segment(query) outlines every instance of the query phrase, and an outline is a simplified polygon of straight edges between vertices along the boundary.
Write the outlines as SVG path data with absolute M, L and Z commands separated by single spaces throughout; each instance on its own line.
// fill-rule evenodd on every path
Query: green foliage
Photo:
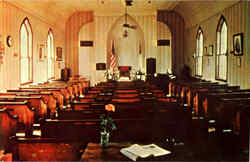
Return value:
M 117 129 L 117 128 L 114 122 L 113 121 L 112 117 L 109 115 L 109 113 L 105 115 L 104 114 L 100 116 L 101 122 L 101 131 L 104 132 L 108 132 L 108 133 L 112 132 L 112 131 Z

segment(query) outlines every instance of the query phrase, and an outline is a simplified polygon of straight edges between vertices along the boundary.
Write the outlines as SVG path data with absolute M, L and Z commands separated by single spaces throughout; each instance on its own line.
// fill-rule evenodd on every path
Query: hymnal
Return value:
M 170 154 L 171 152 L 160 147 L 154 144 L 144 145 L 132 144 L 134 145 L 128 146 L 130 147 L 122 148 L 120 151 L 121 153 L 134 161 L 136 161 L 139 157 L 142 158 L 146 158 L 150 156 L 154 156 L 155 157 Z

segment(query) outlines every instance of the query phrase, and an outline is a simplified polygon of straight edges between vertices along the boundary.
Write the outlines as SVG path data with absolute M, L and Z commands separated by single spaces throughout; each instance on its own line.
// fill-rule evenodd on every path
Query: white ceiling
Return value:
M 125 10 L 125 0 L 5 0 L 27 11 L 40 17 L 45 18 L 50 22 L 48 23 L 56 24 L 60 19 L 60 24 L 66 21 L 70 15 L 77 11 L 88 11 L 92 10 L 95 11 L 95 14 L 120 15 L 124 14 Z M 175 8 L 178 3 L 177 1 L 161 0 L 150 0 L 151 2 L 150 4 L 148 0 L 134 0 L 133 5 L 128 7 L 128 14 L 139 14 L 156 12 L 156 10 L 161 9 L 171 9 Z
M 186 28 L 191 26 L 194 25 L 198 24 L 203 21 L 216 14 L 222 11 L 226 8 L 231 6 L 239 1 L 240 0 L 212 0 L 204 1 L 206 0 L 188 1 L 187 0 L 181 2 L 176 6 L 174 10 L 178 13 L 184 18 L 186 26 Z
M 120 15 L 124 14 L 125 10 L 125 0 L 4 0 L 11 3 L 47 21 L 53 25 L 59 25 L 65 24 L 66 20 L 75 12 L 80 11 L 88 11 L 92 10 L 96 15 L 100 14 L 107 15 Z M 149 14 L 156 13 L 157 10 L 175 10 L 182 15 L 184 19 L 187 26 L 190 26 L 190 24 L 194 24 L 195 21 L 208 18 L 208 17 L 213 15 L 225 8 L 235 3 L 240 0 L 234 0 L 230 1 L 224 0 L 209 0 L 207 1 L 203 0 L 199 1 L 179 0 L 133 0 L 133 5 L 128 7 L 128 14 L 134 15 L 145 14 Z

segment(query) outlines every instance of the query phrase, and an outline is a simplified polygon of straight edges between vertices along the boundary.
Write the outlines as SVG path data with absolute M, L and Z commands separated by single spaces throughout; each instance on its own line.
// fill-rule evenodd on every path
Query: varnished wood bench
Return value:
M 29 91 L 14 89 L 10 90 L 7 90 L 7 93 L 10 94 L 14 94 L 18 96 L 42 96 L 43 100 L 47 106 L 47 111 L 48 117 L 54 117 L 56 113 L 57 109 L 57 101 L 55 97 L 54 97 L 52 92 L 42 91 L 44 92 L 34 91 Z
M 174 96 L 176 97 L 180 96 L 181 90 L 184 87 L 196 84 L 196 85 L 198 84 L 202 85 L 200 84 L 209 84 L 212 82 L 208 81 L 200 80 L 192 81 L 186 82 L 188 81 L 178 80 L 173 80 L 175 81 L 170 81 L 169 84 L 169 94 L 170 96 Z M 215 84 L 217 84 L 216 82 Z
M 221 103 L 221 99 L 225 99 L 242 98 L 249 98 L 250 96 L 250 92 L 246 91 L 247 92 L 243 92 L 237 91 L 239 92 L 222 93 L 210 93 L 203 96 L 202 97 L 201 99 L 202 103 L 202 109 L 199 111 L 203 111 L 205 116 L 210 116 L 210 117 L 214 114 L 216 114 L 216 106 L 219 106 L 215 104 Z
M 9 109 L 2 107 L 0 109 L 0 150 L 4 150 L 6 152 L 11 152 L 11 148 L 9 142 L 9 137 L 14 136 L 16 133 L 17 128 L 18 116 L 16 115 L 12 115 L 11 111 L 15 111 L 13 109 Z
M 89 109 L 81 110 L 64 110 L 59 112 L 58 119 L 63 120 L 71 120 L 88 119 L 100 119 L 100 117 L 101 115 L 106 113 L 103 107 L 103 109 L 87 108 Z M 112 112 L 112 117 L 113 119 L 128 118 L 142 118 L 146 113 L 150 113 L 149 110 L 143 110 L 143 108 L 142 107 L 140 111 L 138 107 L 137 109 L 132 110 L 124 109 L 116 109 L 116 111 L 114 112 Z
M 23 92 L 27 92 L 44 93 L 51 93 L 53 96 L 57 101 L 58 107 L 59 105 L 60 109 L 62 109 L 66 106 L 65 103 L 70 102 L 66 100 L 69 100 L 70 93 L 66 90 L 66 92 L 61 89 L 66 89 L 65 86 L 61 87 L 57 87 L 57 88 L 55 87 L 51 88 L 53 87 L 48 87 L 44 86 L 40 87 L 36 86 L 37 87 L 29 87 L 21 88 L 17 91 Z M 8 90 L 9 92 L 14 91 L 16 90 Z M 68 94 L 65 94 L 66 93 Z
M 213 115 L 214 122 L 210 123 L 209 124 L 210 129 L 213 128 L 214 130 L 213 132 L 209 133 L 211 138 L 213 139 L 208 142 L 215 148 L 213 149 L 220 149 L 219 151 L 227 152 L 228 153 L 233 156 L 233 155 L 247 150 L 249 152 L 249 117 L 250 98 L 244 98 L 239 97 L 237 98 L 221 98 L 217 103 L 215 106 L 216 111 L 214 117 Z
M 13 94 L 5 93 L 1 93 L 0 96 L 0 101 L 23 101 L 27 100 L 28 102 L 28 106 L 30 107 L 34 107 L 35 109 L 34 120 L 36 123 L 38 122 L 40 118 L 46 118 L 47 116 L 47 106 L 42 98 L 42 96 L 17 96 Z
M 225 88 L 229 85 L 225 84 L 222 84 L 222 85 L 215 83 L 209 83 L 207 84 L 203 84 L 199 85 L 201 84 L 192 85 L 188 87 L 186 87 L 186 94 L 187 100 L 186 98 L 187 102 L 187 105 L 193 107 L 193 102 L 194 96 L 196 91 L 203 89 L 212 89 L 221 88 Z
M 79 140 L 69 140 L 58 138 L 22 138 L 14 137 L 11 139 L 13 150 L 13 160 L 16 161 L 79 161 L 82 153 L 86 145 L 86 143 L 82 142 Z
M 101 126 L 100 124 L 101 120 L 99 119 L 72 120 L 55 120 L 47 119 L 42 122 L 41 123 L 42 137 L 47 138 L 47 137 L 51 138 L 66 139 L 83 140 L 86 142 L 92 141 L 99 142 L 100 140 L 100 134 Z M 147 120 L 143 119 L 135 118 L 136 119 L 129 118 L 131 119 L 114 119 L 114 121 L 117 127 L 117 130 L 112 132 L 111 135 L 111 141 L 125 141 L 142 140 L 146 138 L 150 138 L 150 133 L 148 129 L 150 125 L 149 124 Z
M 14 111 L 10 111 L 10 114 L 14 115 L 18 115 L 18 121 L 17 126 L 18 130 L 24 131 L 25 132 L 25 136 L 31 136 L 33 132 L 32 128 L 34 121 L 34 108 L 29 107 L 28 105 L 28 101 L 24 100 L 26 101 L 18 101 L 20 102 L 12 101 L 14 102 L 10 101 L 3 102 L 5 101 L 0 101 L 0 106 L 4 107 L 7 109 L 11 109 Z
M 197 115 L 205 115 L 207 114 L 202 114 L 202 101 L 204 97 L 205 96 L 211 94 L 229 93 L 241 92 L 245 92 L 250 91 L 250 90 L 240 90 L 238 86 L 230 86 L 226 87 L 219 87 L 203 88 L 194 90 L 193 95 L 193 99 L 191 99 L 193 107 L 196 116 Z

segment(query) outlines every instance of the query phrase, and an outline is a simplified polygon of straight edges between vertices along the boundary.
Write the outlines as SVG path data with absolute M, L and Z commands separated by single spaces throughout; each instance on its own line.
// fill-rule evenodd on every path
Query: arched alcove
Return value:
M 80 43 L 78 43 L 79 49 L 78 58 L 79 66 L 78 64 L 79 75 L 80 75 L 86 78 L 91 79 L 91 72 L 95 69 L 92 69 L 93 65 L 96 62 L 93 60 L 94 48 L 91 46 L 80 46 Z M 90 22 L 90 23 L 85 24 L 80 28 L 78 38 L 79 36 L 79 42 L 82 41 L 90 41 L 94 40 L 94 30 L 95 30 L 94 26 L 94 22 Z
M 140 70 L 144 71 L 145 67 L 145 46 L 144 35 L 142 30 L 137 22 L 129 14 L 127 17 L 127 23 L 132 26 L 136 26 L 136 28 L 129 28 L 122 26 L 125 22 L 125 15 L 119 17 L 113 25 L 108 33 L 107 40 L 107 66 L 109 69 L 110 65 L 110 59 L 112 48 L 112 43 L 114 43 L 115 54 L 118 56 L 118 66 L 131 66 L 133 70 Z M 127 31 L 127 36 L 123 36 L 125 31 Z
M 172 42 L 172 35 L 171 31 L 167 25 L 162 22 L 157 21 L 157 40 L 169 40 L 170 42 L 170 44 L 169 45 L 159 46 L 157 48 L 157 53 L 156 57 L 157 63 L 156 69 L 157 73 L 161 73 L 172 72 L 172 50 L 171 46 Z
M 174 11 L 160 10 L 158 11 L 157 12 L 157 21 L 162 22 L 168 26 L 171 31 L 171 41 L 172 61 L 172 72 L 176 75 L 181 75 L 181 71 L 185 63 L 184 58 L 184 33 L 185 25 L 183 17 Z

